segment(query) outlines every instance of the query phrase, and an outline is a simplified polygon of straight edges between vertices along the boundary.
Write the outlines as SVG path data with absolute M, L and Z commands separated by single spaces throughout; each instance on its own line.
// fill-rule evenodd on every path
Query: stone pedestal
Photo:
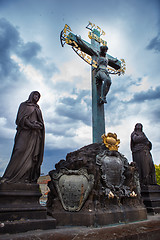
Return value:
M 56 164 L 56 170 L 50 171 L 51 180 L 48 184 L 50 191 L 48 195 L 47 208 L 48 214 L 56 219 L 57 225 L 62 226 L 94 226 L 94 227 L 106 225 L 131 222 L 145 220 L 147 217 L 147 213 L 140 195 L 140 188 L 138 176 L 138 173 L 134 164 L 129 164 L 127 160 L 123 155 L 116 151 L 109 151 L 104 144 L 99 143 L 95 143 L 84 147 L 74 152 L 67 154 L 66 160 L 62 160 Z
M 5 221 L 9 220 L 10 221 L 24 219 L 45 219 L 47 215 L 46 214 L 46 209 L 40 205 L 39 200 L 41 193 L 39 189 L 39 185 L 37 184 L 27 184 L 15 183 L 17 184 L 9 183 L 1 183 L 0 186 L 0 221 Z
M 79 212 L 69 212 L 61 210 L 53 211 L 48 211 L 48 214 L 55 218 L 57 226 L 79 226 L 96 227 L 115 224 L 129 223 L 132 222 L 141 221 L 147 218 L 146 211 L 145 207 L 139 206 L 134 206 L 123 207 L 125 206 L 120 207 L 112 206 L 112 209 L 95 210 L 91 211 L 83 210 Z
M 40 205 L 39 200 L 41 193 L 38 184 L 12 183 L 0 183 L 0 220 L 1 224 L 0 233 L 21 232 L 36 229 L 46 229 L 55 228 L 56 224 L 55 219 L 54 219 L 48 223 L 47 214 L 46 208 Z
M 160 186 L 158 185 L 145 185 L 147 186 L 143 186 L 141 190 L 141 194 L 143 199 L 143 202 L 146 207 L 148 213 L 154 213 L 152 214 L 160 213 Z

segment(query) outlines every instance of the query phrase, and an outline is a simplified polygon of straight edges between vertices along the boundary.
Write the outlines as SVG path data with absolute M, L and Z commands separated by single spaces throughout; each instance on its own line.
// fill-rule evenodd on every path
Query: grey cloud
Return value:
M 75 132 L 77 123 L 75 121 L 74 123 L 69 120 L 69 119 L 62 116 L 61 117 L 57 117 L 57 121 L 56 122 L 52 121 L 49 125 L 49 123 L 46 123 L 46 133 L 49 133 L 54 135 L 55 136 L 73 137 L 75 136 Z
M 69 106 L 73 106 L 77 103 L 77 99 L 75 99 L 71 97 L 64 97 L 66 98 L 61 99 L 63 98 L 60 99 L 60 103 L 62 103 Z
M 148 109 L 147 116 L 148 114 L 151 124 L 155 123 L 159 123 L 160 115 L 159 100 L 160 99 L 158 99 L 153 102 L 155 103 L 151 105 L 153 106 L 149 108 L 151 109 Z
M 152 111 L 151 112 L 151 113 L 153 117 L 154 122 L 155 122 L 159 121 L 160 117 L 160 110 L 158 108 Z
M 0 154 L 1 152 L 0 158 L 0 176 L 1 176 L 4 170 L 7 166 L 10 159 L 12 149 L 13 145 L 13 140 L 9 139 L 7 139 L 0 137 Z M 2 158 L 3 160 L 2 162 L 1 160 Z
M 45 77 L 50 78 L 53 74 L 54 73 L 58 71 L 54 63 L 48 63 L 48 59 L 43 58 L 38 56 L 41 52 L 42 47 L 36 42 L 29 42 L 25 44 L 22 41 L 18 48 L 17 47 L 17 52 L 16 52 L 18 56 L 22 59 L 23 59 L 24 63 L 33 65 L 36 69 L 38 69 Z
M 121 123 L 122 120 L 126 117 L 127 117 L 128 113 L 128 104 L 124 103 L 126 102 L 120 101 L 114 94 L 109 96 L 108 97 L 108 102 L 105 106 L 105 112 L 106 126 L 116 126 L 116 125 Z M 114 112 L 113 110 L 114 108 Z
M 90 126 L 91 124 L 91 105 L 87 105 L 88 98 L 90 97 L 90 91 L 86 90 L 82 90 L 82 91 L 77 92 L 77 96 L 75 100 L 73 97 L 74 96 L 69 97 L 65 97 L 60 99 L 60 103 L 57 107 L 56 109 L 56 113 L 60 116 L 63 116 L 71 119 L 75 121 L 81 121 L 85 124 Z
M 86 112 L 84 111 L 82 106 L 80 106 L 75 109 L 75 107 L 68 106 L 64 104 L 65 105 L 59 105 L 56 110 L 56 113 L 60 115 L 60 116 L 64 116 L 69 118 L 73 120 L 71 121 L 81 121 L 85 123 L 85 124 L 90 126 L 91 124 L 89 115 L 91 114 L 90 111 Z M 78 126 L 78 123 L 77 124 Z
M 19 48 L 17 52 L 18 52 L 18 55 L 28 63 L 29 62 L 35 57 L 37 57 L 38 53 L 41 51 L 41 47 L 38 43 L 34 42 L 29 42 L 25 44 L 22 44 Z
M 72 94 L 70 95 L 75 95 L 79 96 L 77 95 L 81 93 L 79 92 L 77 92 L 77 88 L 75 87 L 73 86 L 75 86 L 77 82 L 81 82 L 83 80 L 81 76 L 77 76 L 72 78 L 73 81 L 66 81 L 68 82 L 64 81 L 64 79 L 62 78 L 58 80 L 60 81 L 55 81 L 54 83 L 54 79 L 53 77 L 53 82 L 52 84 L 53 88 L 60 92 L 61 94 L 61 91 L 68 93 L 68 92 Z M 82 94 L 86 93 L 84 92 L 82 93 L 80 94 Z M 87 93 L 90 95 L 90 92 Z M 84 91 L 86 91 L 85 89 Z
M 6 79 L 8 77 L 15 81 L 18 77 L 18 73 L 20 76 L 19 68 L 16 62 L 11 58 L 12 54 L 16 54 L 25 64 L 30 64 L 32 65 L 42 73 L 46 78 L 50 78 L 54 73 L 58 71 L 54 63 L 50 63 L 50 61 L 49 60 L 38 56 L 38 55 L 41 51 L 41 45 L 35 42 L 30 42 L 24 43 L 23 39 L 21 38 L 19 33 L 16 27 L 15 27 L 9 22 L 6 19 L 2 18 L 0 20 L 0 75 L 1 81 L 5 79 L 5 86 L 8 82 L 10 80 Z
M 17 48 L 16 47 L 20 42 L 20 38 L 19 33 L 16 28 L 9 23 L 6 19 L 2 18 L 0 20 L 0 50 L 3 51 L 3 50 L 5 51 L 7 50 L 8 52 L 13 49 Z
M 126 117 L 131 116 L 138 116 L 140 112 L 144 114 L 142 115 L 147 118 L 151 123 L 151 124 L 154 122 L 158 122 L 160 117 L 159 105 L 160 93 L 160 86 L 159 86 L 154 89 L 150 89 L 147 91 L 143 91 L 139 93 L 134 94 L 133 98 L 129 101 L 119 101 L 118 97 L 116 95 L 112 94 L 113 95 L 108 95 L 108 103 L 105 107 L 106 122 L 106 126 L 113 126 L 121 123 L 121 120 L 124 120 Z M 144 101 L 150 100 L 149 104 L 146 105 Z M 138 109 L 137 107 L 137 103 L 134 108 L 133 104 L 138 102 Z M 154 104 L 151 103 L 151 101 L 154 101 Z M 145 105 L 146 107 L 144 109 L 144 103 Z
M 152 39 L 146 48 L 148 50 L 156 50 L 154 51 L 158 53 L 159 51 L 160 53 L 160 32 L 156 37 Z
M 72 92 L 75 96 L 76 95 L 78 96 L 75 98 L 71 97 L 67 97 L 60 99 L 60 102 L 65 104 L 67 105 L 74 106 L 72 105 L 77 105 L 78 102 L 78 104 L 82 101 L 80 100 L 84 100 L 85 101 L 90 95 L 90 91 L 88 90 L 82 90 L 77 92 L 76 88 L 75 90 L 74 88 Z
M 129 87 L 134 86 L 139 86 L 142 81 L 142 78 L 138 78 L 134 80 L 131 76 L 129 76 L 125 75 L 127 76 L 117 77 L 113 77 L 112 82 L 111 88 L 112 94 L 119 93 L 123 93 L 123 94 L 128 92 Z M 109 92 L 109 94 L 108 97 L 110 94 Z
M 10 128 L 10 126 L 14 127 L 13 122 L 11 125 L 10 120 L 10 118 L 7 113 L 7 108 L 9 108 L 7 99 L 11 97 L 11 95 L 10 91 L 12 90 L 12 92 L 15 91 L 18 82 L 21 78 L 24 79 L 24 77 L 22 73 L 20 73 L 18 64 L 11 58 L 12 54 L 15 53 L 16 50 L 21 41 L 19 34 L 19 33 L 16 28 L 11 25 L 6 19 L 2 18 L 0 20 L 0 84 L 0 115 L 7 119 L 7 127 Z
M 80 122 L 82 122 L 87 125 L 91 126 L 91 104 L 90 91 L 86 90 L 78 90 L 75 88 L 70 88 L 72 89 L 67 89 L 68 91 L 66 92 L 71 92 L 70 96 L 68 97 L 64 97 L 59 99 L 59 101 L 54 110 L 54 114 L 51 116 L 46 118 L 46 132 L 50 133 L 57 136 L 74 137 L 75 135 Z M 66 91 L 66 88 L 64 88 L 64 91 Z
M 0 75 L 1 81 L 5 78 L 9 76 L 10 74 L 14 74 L 17 73 L 18 69 L 18 65 L 11 59 L 11 55 L 15 50 L 20 41 L 19 33 L 18 33 L 17 29 L 13 27 L 10 23 L 3 18 L 1 19 L 0 20 Z
M 42 173 L 44 172 L 45 174 L 48 173 L 48 170 L 53 170 L 55 168 L 55 164 L 59 162 L 61 160 L 66 158 L 67 153 L 71 152 L 75 150 L 74 148 L 55 149 L 47 149 L 47 146 L 45 149 L 44 155 L 44 159 L 42 165 Z
M 152 89 L 147 90 L 149 91 L 143 91 L 139 93 L 135 93 L 133 97 L 130 101 L 131 103 L 138 102 L 142 102 L 146 100 L 153 100 L 160 99 L 160 86 L 158 86 L 154 89 L 156 90 Z
M 70 125 L 67 129 L 67 125 L 64 127 L 60 126 L 59 128 L 56 128 L 52 131 L 51 129 L 50 133 L 53 133 L 54 136 L 58 136 L 69 137 L 74 137 L 75 135 L 76 124 L 72 124 L 72 128 Z M 74 125 L 74 129 L 73 127 Z

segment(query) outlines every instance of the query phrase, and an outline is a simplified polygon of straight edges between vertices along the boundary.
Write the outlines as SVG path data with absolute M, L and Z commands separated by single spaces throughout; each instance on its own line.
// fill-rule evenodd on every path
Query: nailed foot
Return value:
M 108 103 L 107 102 L 107 101 L 105 97 L 100 97 L 100 104 Z

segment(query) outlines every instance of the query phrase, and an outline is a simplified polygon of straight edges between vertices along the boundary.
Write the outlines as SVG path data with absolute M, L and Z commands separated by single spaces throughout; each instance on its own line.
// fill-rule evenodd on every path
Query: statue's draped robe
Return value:
M 138 168 L 140 181 L 141 185 L 149 185 L 156 184 L 155 168 L 154 165 L 150 151 L 152 147 L 152 145 L 151 143 L 143 132 L 139 132 L 135 131 L 131 134 L 131 146 L 133 161 L 136 162 Z
M 36 182 L 40 174 L 40 167 L 42 163 L 43 158 L 44 146 L 44 125 L 42 116 L 41 111 L 38 105 L 33 103 L 28 100 L 28 101 L 21 103 L 17 115 L 16 123 L 17 127 L 17 132 L 15 137 L 15 141 L 10 161 L 4 174 L 3 179 L 8 182 Z M 28 127 L 25 123 L 26 118 L 31 122 L 37 121 L 43 125 L 43 129 L 32 129 Z

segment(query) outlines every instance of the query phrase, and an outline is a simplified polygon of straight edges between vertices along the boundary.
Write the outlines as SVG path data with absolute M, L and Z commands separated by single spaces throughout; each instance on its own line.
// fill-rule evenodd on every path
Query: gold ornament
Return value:
M 110 191 L 108 195 L 108 197 L 109 199 L 113 199 L 114 198 L 114 194 Z
M 117 135 L 116 133 L 112 134 L 114 133 L 109 133 L 106 135 L 104 134 L 101 136 L 103 140 L 103 142 L 107 148 L 111 151 L 118 151 L 119 146 L 118 145 L 120 144 L 120 140 L 118 138 L 117 140 Z

